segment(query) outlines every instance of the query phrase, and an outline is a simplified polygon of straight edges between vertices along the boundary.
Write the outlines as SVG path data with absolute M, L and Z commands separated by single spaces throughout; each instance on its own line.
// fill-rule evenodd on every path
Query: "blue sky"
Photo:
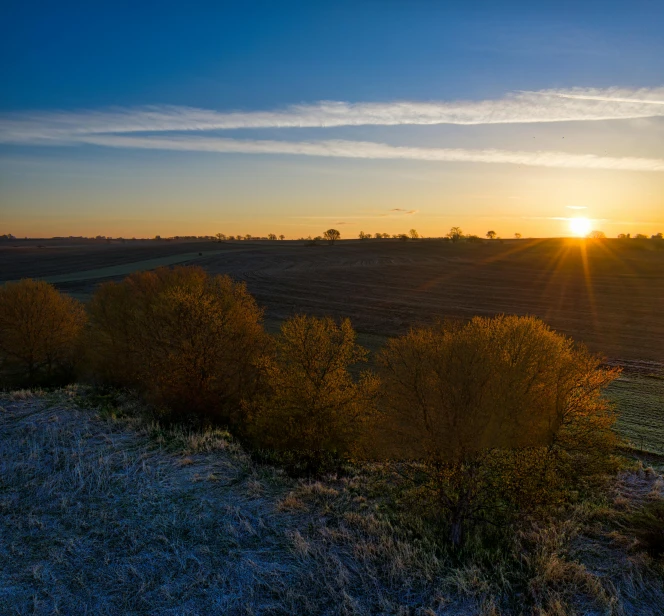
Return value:
M 588 209 L 587 215 L 607 232 L 658 232 L 664 224 L 664 61 L 664 2 L 457 3 L 374 1 L 357 2 L 133 3 L 11 2 L 3 8 L 0 77 L 0 231 L 22 235 L 85 234 L 129 235 L 282 232 L 291 237 L 318 233 L 329 224 L 344 223 L 347 237 L 381 224 L 391 233 L 414 225 L 435 236 L 456 223 L 479 234 L 486 225 L 498 226 L 503 234 L 561 235 L 571 204 Z

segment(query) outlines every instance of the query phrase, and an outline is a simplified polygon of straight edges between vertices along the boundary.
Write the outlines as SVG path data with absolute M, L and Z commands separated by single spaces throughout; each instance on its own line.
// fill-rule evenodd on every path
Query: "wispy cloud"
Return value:
M 587 207 L 585 206 L 577 206 L 570 205 L 566 206 L 567 209 L 580 210 L 587 209 Z
M 394 212 L 398 213 L 395 215 L 411 215 L 415 214 L 419 212 L 419 209 L 416 209 L 408 210 L 404 208 L 392 208 L 392 209 L 388 211 L 392 213 Z M 385 214 L 381 214 L 381 216 L 388 216 L 391 214 L 387 214 L 383 213 Z
M 375 212 L 375 211 L 357 214 L 357 215 L 344 216 L 346 221 L 338 221 L 338 216 L 317 216 L 313 215 L 301 216 L 293 216 L 293 218 L 312 220 L 336 220 L 335 224 L 357 224 L 353 222 L 346 222 L 349 220 L 367 220 L 385 217 L 392 218 L 401 218 L 404 216 L 415 214 L 419 212 L 419 209 L 407 210 L 403 208 L 392 208 L 385 213 Z
M 471 101 L 356 103 L 329 101 L 297 105 L 278 110 L 224 112 L 186 107 L 164 106 L 125 108 L 97 111 L 26 113 L 7 113 L 0 115 L 0 142 L 26 144 L 73 142 L 83 135 L 176 131 L 199 131 L 263 128 L 329 127 L 370 125 L 419 125 L 452 124 L 466 125 L 512 123 L 613 120 L 664 116 L 664 87 L 633 89 L 579 89 L 512 93 L 500 99 Z
M 381 159 L 404 159 L 425 161 L 493 163 L 551 167 L 648 171 L 664 171 L 664 159 L 598 156 L 551 151 L 513 151 L 498 149 L 424 148 L 345 140 L 283 141 L 222 138 L 209 132 L 227 129 L 250 128 L 336 127 L 372 124 L 387 126 L 405 124 L 490 124 L 620 119 L 664 116 L 664 87 L 639 89 L 580 89 L 514 93 L 497 100 L 425 103 L 419 102 L 364 103 L 322 102 L 310 105 L 296 105 L 283 110 L 242 112 L 222 112 L 184 107 L 157 107 L 103 111 L 24 113 L 0 113 L 0 143 L 44 145 L 71 145 L 88 144 L 107 147 L 250 154 L 283 154 L 326 157 Z M 394 208 L 394 212 L 413 215 L 417 211 Z
M 544 91 L 559 97 L 564 98 L 589 101 L 596 101 L 616 103 L 645 104 L 664 105 L 661 89 L 649 89 L 629 90 L 613 88 L 607 90 L 595 89 L 581 89 L 569 91 L 559 90 Z
M 551 151 L 517 151 L 490 149 L 429 148 L 396 146 L 381 143 L 340 140 L 328 140 L 312 142 L 298 142 L 263 140 L 244 140 L 209 137 L 184 136 L 174 137 L 148 137 L 109 135 L 89 135 L 80 138 L 79 142 L 110 147 L 246 154 L 282 154 L 363 159 L 400 159 L 439 162 L 464 162 L 509 164 L 546 167 L 645 171 L 664 172 L 664 159 L 629 157 L 611 157 Z

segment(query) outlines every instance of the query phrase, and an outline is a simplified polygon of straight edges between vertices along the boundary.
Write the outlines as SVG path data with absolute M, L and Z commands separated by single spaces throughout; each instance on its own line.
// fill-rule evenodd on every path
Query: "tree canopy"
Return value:
M 338 230 L 331 228 L 333 229 L 328 229 L 324 234 L 324 238 L 330 242 L 330 244 L 334 244 L 335 241 L 339 239 L 341 234 Z

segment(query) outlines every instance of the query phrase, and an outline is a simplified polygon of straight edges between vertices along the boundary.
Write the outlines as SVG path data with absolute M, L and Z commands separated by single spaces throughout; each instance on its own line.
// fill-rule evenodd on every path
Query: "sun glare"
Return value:
M 574 235 L 579 237 L 586 236 L 591 230 L 591 225 L 590 221 L 586 218 L 574 218 L 569 221 L 571 230 Z

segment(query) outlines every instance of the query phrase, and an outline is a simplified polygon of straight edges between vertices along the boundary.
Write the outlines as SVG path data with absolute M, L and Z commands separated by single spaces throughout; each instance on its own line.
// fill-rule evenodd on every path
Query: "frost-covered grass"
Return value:
M 53 393 L 22 391 L 2 396 L 0 406 L 0 614 L 318 614 L 539 614 L 660 614 L 664 599 L 663 570 L 638 541 L 629 520 L 646 504 L 662 498 L 663 477 L 642 467 L 623 473 L 604 499 L 579 504 L 551 523 L 525 522 L 502 547 L 483 547 L 476 542 L 461 556 L 449 553 L 434 526 L 423 521 L 407 503 L 408 488 L 395 470 L 382 465 L 359 465 L 343 477 L 294 481 L 270 466 L 258 466 L 224 431 L 189 432 L 181 428 L 165 428 L 137 418 L 141 409 L 128 397 L 109 405 L 82 390 L 71 389 Z

